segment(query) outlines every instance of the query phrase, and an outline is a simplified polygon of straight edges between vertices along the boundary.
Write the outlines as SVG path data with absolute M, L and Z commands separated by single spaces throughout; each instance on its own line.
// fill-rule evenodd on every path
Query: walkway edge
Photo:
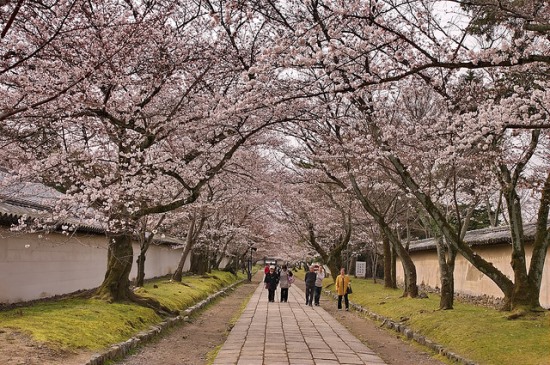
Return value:
M 117 360 L 123 358 L 132 350 L 149 342 L 169 328 L 179 324 L 188 320 L 189 316 L 200 309 L 204 307 L 215 299 L 223 295 L 230 290 L 246 281 L 246 279 L 242 279 L 220 290 L 194 305 L 183 310 L 181 314 L 175 317 L 170 317 L 161 322 L 156 325 L 151 326 L 148 330 L 140 332 L 133 337 L 124 342 L 113 345 L 102 353 L 94 354 L 85 365 L 103 365 L 110 360 Z
M 402 334 L 409 340 L 413 340 L 419 344 L 426 347 L 435 352 L 451 360 L 463 365 L 476 365 L 478 364 L 457 354 L 444 347 L 444 346 L 433 341 L 404 325 L 403 323 L 394 321 L 388 318 L 371 311 L 370 310 L 355 303 L 350 300 L 350 306 L 356 310 L 356 311 L 364 313 L 373 320 L 381 322 L 381 326 Z M 333 299 L 337 299 L 338 295 L 329 290 L 325 290 L 325 294 L 332 297 Z

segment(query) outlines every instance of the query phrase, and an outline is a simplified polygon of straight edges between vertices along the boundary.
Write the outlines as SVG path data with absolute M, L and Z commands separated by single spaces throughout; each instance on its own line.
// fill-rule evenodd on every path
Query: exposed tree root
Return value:
M 149 298 L 140 296 L 135 293 L 129 288 L 124 291 L 124 295 L 120 295 L 118 298 L 114 298 L 110 293 L 99 290 L 95 293 L 94 297 L 98 299 L 104 300 L 110 303 L 116 302 L 120 302 L 129 301 L 137 304 L 141 306 L 153 309 L 158 314 L 162 316 L 171 316 L 178 315 L 180 311 L 175 311 L 163 305 L 157 300 L 153 298 Z
M 521 318 L 528 318 L 526 319 L 537 317 L 546 312 L 547 310 L 541 307 L 530 307 L 528 308 L 524 307 L 520 307 L 522 308 L 517 308 L 512 312 L 508 315 L 505 317 L 509 320 L 513 320 Z
M 163 305 L 157 300 L 152 298 L 148 298 L 139 296 L 132 291 L 130 289 L 129 292 L 128 299 L 133 302 L 142 306 L 148 307 L 154 310 L 160 315 L 167 316 L 174 315 L 178 315 L 180 311 L 174 311 Z
M 525 315 L 525 312 L 523 311 L 519 312 L 516 312 L 512 313 L 506 317 L 508 320 L 512 320 L 520 318 Z

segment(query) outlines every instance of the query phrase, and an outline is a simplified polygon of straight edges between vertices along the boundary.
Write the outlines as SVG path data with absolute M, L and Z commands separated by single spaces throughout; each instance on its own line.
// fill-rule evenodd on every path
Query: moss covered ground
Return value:
M 64 299 L 37 302 L 30 305 L 0 312 L 0 328 L 9 328 L 30 335 L 32 339 L 53 348 L 68 350 L 81 349 L 98 350 L 123 341 L 161 321 L 160 317 L 154 310 L 131 303 L 110 303 L 95 299 Z M 244 275 L 235 276 L 228 272 L 217 271 L 205 276 L 185 276 L 180 284 L 166 279 L 161 279 L 148 282 L 143 288 L 136 290 L 140 295 L 155 298 L 172 310 L 182 310 L 191 306 L 233 282 L 244 279 Z

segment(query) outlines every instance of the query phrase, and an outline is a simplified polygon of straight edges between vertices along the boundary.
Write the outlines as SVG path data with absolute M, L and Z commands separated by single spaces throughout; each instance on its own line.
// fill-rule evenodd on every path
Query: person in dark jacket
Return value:
M 314 293 L 315 289 L 315 283 L 317 276 L 314 270 L 314 266 L 310 264 L 309 271 L 306 273 L 304 281 L 305 279 L 306 293 L 305 291 L 306 299 L 306 305 L 313 306 Z
M 275 268 L 274 266 L 270 266 L 269 271 L 265 276 L 264 280 L 265 286 L 265 287 L 268 291 L 268 301 L 270 302 L 274 302 L 276 289 L 279 282 L 279 277 L 277 273 L 275 272 Z

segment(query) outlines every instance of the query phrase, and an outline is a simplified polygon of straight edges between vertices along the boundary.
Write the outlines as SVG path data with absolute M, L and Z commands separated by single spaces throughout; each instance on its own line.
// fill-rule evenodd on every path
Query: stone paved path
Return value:
M 294 285 L 289 289 L 289 301 L 285 303 L 269 303 L 267 299 L 267 292 L 261 282 L 240 318 L 232 330 L 215 360 L 214 365 L 320 365 L 385 364 L 383 360 L 351 334 L 348 330 L 322 308 L 306 306 L 304 292 Z

